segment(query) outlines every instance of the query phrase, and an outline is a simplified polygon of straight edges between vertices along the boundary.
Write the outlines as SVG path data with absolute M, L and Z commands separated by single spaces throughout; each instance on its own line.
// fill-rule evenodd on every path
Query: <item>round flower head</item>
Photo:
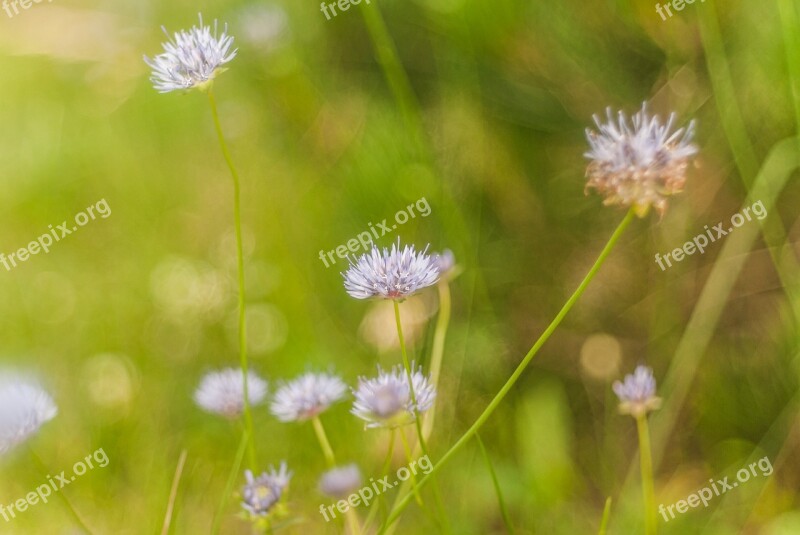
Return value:
M 362 483 L 362 479 L 360 471 L 356 464 L 349 464 L 349 465 L 332 469 L 324 473 L 321 477 L 319 483 L 319 490 L 324 494 L 333 498 L 341 499 L 349 495 L 360 488 Z
M 286 463 L 282 462 L 278 471 L 271 466 L 269 472 L 265 472 L 256 478 L 250 470 L 245 471 L 246 482 L 241 491 L 243 508 L 254 517 L 262 517 L 267 515 L 280 500 L 288 485 L 292 475 L 288 470 Z
M 405 299 L 419 290 L 432 285 L 438 281 L 439 273 L 437 262 L 426 253 L 427 247 L 421 252 L 417 252 L 413 246 L 405 246 L 401 251 L 399 241 L 389 250 L 384 248 L 382 252 L 374 245 L 371 251 L 361 256 L 355 263 L 351 260 L 350 267 L 344 275 L 344 285 L 348 294 L 357 299 L 379 298 L 388 299 Z
M 57 408 L 51 397 L 35 383 L 18 378 L 5 378 L 0 381 L 0 454 L 4 453 L 16 446 L 24 442 L 37 432 L 42 425 L 56 416 Z
M 243 413 L 244 397 L 244 386 L 243 375 L 240 369 L 227 368 L 220 371 L 207 373 L 202 380 L 194 395 L 195 402 L 204 410 L 232 419 L 239 417 Z M 253 372 L 248 371 L 248 398 L 251 406 L 261 403 L 267 395 L 267 383 Z
M 230 51 L 233 44 L 233 37 L 227 35 L 227 25 L 225 25 L 222 34 L 218 36 L 218 27 L 215 19 L 213 34 L 210 27 L 203 25 L 202 15 L 199 15 L 199 27 L 194 26 L 188 31 L 182 31 L 175 33 L 173 38 L 162 44 L 164 52 L 152 58 L 144 57 L 145 63 L 152 68 L 151 81 L 155 89 L 162 93 L 178 90 L 187 90 L 195 87 L 206 88 L 217 74 L 223 71 L 222 66 L 232 60 L 236 54 L 236 50 Z M 166 29 L 162 26 L 165 34 L 169 37 Z
M 392 368 L 391 372 L 386 372 L 378 368 L 378 376 L 370 379 L 360 378 L 358 388 L 352 391 L 356 397 L 351 413 L 367 422 L 366 427 L 395 427 L 412 423 L 417 414 L 427 411 L 432 405 L 436 395 L 436 390 L 422 373 L 420 368 L 415 368 L 412 362 L 412 379 L 416 405 L 413 403 L 407 375 L 403 367 L 398 365 Z
M 331 405 L 341 399 L 347 391 L 347 386 L 336 375 L 307 373 L 279 388 L 271 405 L 271 412 L 280 420 L 284 422 L 306 420 L 314 417 L 324 411 Z
M 431 255 L 435 262 L 439 271 L 440 278 L 446 280 L 450 280 L 454 278 L 459 274 L 460 270 L 456 264 L 454 255 L 451 250 L 447 249 L 440 253 L 435 253 Z
M 656 382 L 651 369 L 645 366 L 639 365 L 635 370 L 633 374 L 626 375 L 623 382 L 616 381 L 613 385 L 613 390 L 620 400 L 619 409 L 622 414 L 629 414 L 635 417 L 640 417 L 651 411 L 659 408 L 661 404 L 661 399 L 656 396 Z
M 598 116 L 593 116 L 599 132 L 587 129 L 586 133 L 591 150 L 584 155 L 591 160 L 586 172 L 588 179 L 586 189 L 594 189 L 606 198 L 603 204 L 633 207 L 639 217 L 646 215 L 652 205 L 662 216 L 667 207 L 669 196 L 683 191 L 689 159 L 699 150 L 691 142 L 694 132 L 694 122 L 672 132 L 676 114 L 670 114 L 666 124 L 662 125 L 658 117 L 649 117 L 644 103 L 642 109 L 634 115 L 630 125 L 627 117 L 620 110 L 616 122 L 612 116 L 611 109 L 607 108 L 607 122 L 602 124 Z

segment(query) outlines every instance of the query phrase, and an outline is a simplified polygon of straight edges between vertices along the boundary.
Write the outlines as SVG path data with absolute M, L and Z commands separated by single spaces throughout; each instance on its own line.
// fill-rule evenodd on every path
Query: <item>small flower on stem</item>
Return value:
M 686 172 L 690 159 L 699 150 L 691 143 L 694 133 L 694 121 L 686 127 L 672 131 L 676 114 L 671 114 L 663 126 L 657 116 L 649 117 L 644 103 L 642 109 L 634 115 L 630 124 L 625 114 L 620 111 L 615 122 L 610 108 L 607 109 L 607 123 L 601 123 L 599 116 L 593 116 L 599 132 L 587 129 L 586 134 L 591 150 L 584 155 L 591 160 L 586 172 L 588 179 L 586 189 L 594 189 L 606 198 L 603 204 L 633 207 L 639 217 L 644 217 L 652 206 L 662 216 L 667 207 L 668 197 L 682 191 L 686 180 Z
M 21 378 L 13 377 L 0 379 L 0 454 L 4 453 L 16 446 L 26 441 L 38 431 L 42 425 L 56 416 L 57 408 L 53 400 L 48 393 L 35 383 Z
M 427 287 L 434 285 L 439 279 L 438 263 L 427 252 L 427 247 L 418 253 L 413 246 L 406 245 L 401 251 L 399 241 L 389 250 L 385 248 L 381 251 L 375 245 L 370 252 L 363 255 L 354 262 L 352 260 L 349 268 L 344 275 L 344 285 L 348 294 L 357 299 L 381 298 L 385 299 L 402 300 Z
M 629 414 L 636 418 L 643 416 L 649 412 L 660 408 L 662 399 L 656 396 L 656 382 L 652 370 L 648 367 L 640 365 L 635 369 L 634 373 L 626 376 L 624 382 L 616 381 L 613 385 L 613 390 L 620 400 L 619 409 L 621 414 Z
M 195 392 L 194 399 L 197 405 L 208 412 L 217 414 L 230 419 L 236 419 L 241 415 L 244 409 L 244 377 L 240 369 L 227 368 L 220 371 L 206 374 Z M 252 371 L 248 371 L 248 398 L 250 406 L 261 403 L 267 395 L 267 383 Z
M 351 413 L 367 422 L 366 428 L 383 427 L 395 427 L 404 425 L 414 422 L 417 414 L 426 412 L 432 405 L 436 395 L 436 390 L 429 382 L 428 378 L 423 375 L 420 367 L 415 368 L 412 362 L 411 367 L 411 374 L 416 403 L 413 402 L 407 374 L 402 366 L 394 366 L 390 372 L 386 372 L 378 368 L 379 373 L 377 377 L 369 379 L 359 378 L 358 388 L 353 391 L 356 399 L 352 408 Z
M 284 422 L 308 420 L 327 410 L 332 404 L 343 398 L 347 391 L 347 386 L 338 376 L 322 373 L 307 373 L 279 388 L 271 405 L 271 411 L 279 420 Z
M 218 25 L 215 19 L 212 34 L 211 27 L 203 25 L 202 15 L 199 15 L 199 27 L 193 26 L 190 30 L 177 32 L 167 42 L 162 44 L 164 52 L 152 58 L 144 57 L 145 63 L 152 68 L 151 82 L 156 90 L 162 93 L 178 90 L 186 90 L 196 87 L 204 89 L 211 83 L 216 75 L 225 70 L 221 67 L 232 60 L 236 55 L 237 50 L 230 51 L 233 44 L 234 37 L 227 35 L 227 25 L 224 26 L 222 34 L 218 36 Z M 169 37 L 166 29 L 162 26 L 164 33 Z
M 333 498 L 340 499 L 347 496 L 360 488 L 362 483 L 362 478 L 360 470 L 356 464 L 350 464 L 345 466 L 335 468 L 325 472 L 321 477 L 319 483 L 319 490 L 324 494 Z
M 292 474 L 288 469 L 286 463 L 282 461 L 278 471 L 272 467 L 256 478 L 250 470 L 245 471 L 246 483 L 241 491 L 242 499 L 242 507 L 253 517 L 266 517 L 280 500 L 289 484 Z

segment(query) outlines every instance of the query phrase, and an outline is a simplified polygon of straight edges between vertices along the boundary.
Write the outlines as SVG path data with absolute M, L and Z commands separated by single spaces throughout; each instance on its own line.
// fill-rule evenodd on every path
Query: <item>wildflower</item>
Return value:
M 292 475 L 288 470 L 285 462 L 281 462 L 280 467 L 277 471 L 271 466 L 269 472 L 265 472 L 256 478 L 250 470 L 245 471 L 246 484 L 242 487 L 242 507 L 253 516 L 258 517 L 266 516 L 280 500 L 288 485 Z
M 331 405 L 341 399 L 347 391 L 347 386 L 336 375 L 307 373 L 281 387 L 277 392 L 271 405 L 271 412 L 282 422 L 309 420 L 327 409 Z
M 394 366 L 390 372 L 385 372 L 378 367 L 378 377 L 369 379 L 359 378 L 358 388 L 352 391 L 356 397 L 351 413 L 367 422 L 366 427 L 394 427 L 403 425 L 413 422 L 416 414 L 425 412 L 431 407 L 436 395 L 436 389 L 422 373 L 420 368 L 415 369 L 413 362 L 411 368 L 411 373 L 416 404 L 412 400 L 407 374 L 402 366 Z
M 588 179 L 586 189 L 594 189 L 606 198 L 603 204 L 632 206 L 639 217 L 644 217 L 652 205 L 662 216 L 667 207 L 668 197 L 682 191 L 686 180 L 686 171 L 690 158 L 699 150 L 691 143 L 694 133 L 694 120 L 685 128 L 671 132 L 675 119 L 674 113 L 669 116 L 666 124 L 662 125 L 658 117 L 649 117 L 644 103 L 642 109 L 634 115 L 630 125 L 624 113 L 620 111 L 616 123 L 612 117 L 611 108 L 607 109 L 607 123 L 601 124 L 599 117 L 593 116 L 599 132 L 587 129 L 586 134 L 591 150 L 584 155 L 591 160 L 586 172 Z
M 204 410 L 233 420 L 242 414 L 244 406 L 244 382 L 241 370 L 233 368 L 227 368 L 221 371 L 208 373 L 202 380 L 194 395 L 195 402 Z M 249 371 L 247 376 L 248 390 L 248 399 L 251 406 L 261 403 L 267 395 L 267 383 L 253 372 Z
M 36 384 L 20 378 L 12 377 L 0 380 L 0 453 L 4 453 L 27 440 L 37 432 L 43 424 L 56 416 L 58 409 L 49 394 Z
M 204 89 L 212 82 L 216 75 L 224 71 L 222 66 L 232 60 L 236 55 L 237 50 L 230 51 L 234 40 L 232 36 L 227 35 L 227 25 L 225 25 L 222 34 L 218 36 L 218 27 L 215 19 L 213 35 L 210 26 L 204 26 L 201 13 L 199 19 L 199 27 L 194 26 L 188 31 L 181 31 L 174 34 L 174 38 L 162 44 L 164 52 L 152 58 L 144 57 L 145 63 L 152 68 L 151 81 L 155 89 L 162 93 L 183 89 L 187 90 L 196 87 Z M 166 29 L 162 26 L 163 31 L 169 37 Z
M 362 481 L 360 470 L 356 464 L 350 464 L 345 466 L 332 469 L 324 473 L 320 479 L 319 486 L 319 490 L 330 497 L 340 499 L 352 493 L 361 487 Z
M 651 411 L 658 409 L 661 404 L 661 399 L 656 396 L 656 382 L 651 369 L 645 366 L 640 365 L 635 369 L 634 373 L 626 376 L 623 383 L 616 381 L 613 385 L 613 389 L 620 400 L 619 411 L 623 414 L 629 414 L 634 417 L 638 418 Z
M 382 252 L 375 246 L 367 253 L 361 256 L 355 263 L 351 260 L 350 267 L 344 275 L 344 285 L 348 294 L 357 299 L 366 299 L 374 297 L 386 299 L 405 299 L 421 289 L 431 286 L 439 280 L 439 272 L 436 261 L 426 253 L 427 247 L 421 252 L 417 252 L 413 246 L 406 246 L 400 251 L 399 240 L 390 250 L 384 248 Z

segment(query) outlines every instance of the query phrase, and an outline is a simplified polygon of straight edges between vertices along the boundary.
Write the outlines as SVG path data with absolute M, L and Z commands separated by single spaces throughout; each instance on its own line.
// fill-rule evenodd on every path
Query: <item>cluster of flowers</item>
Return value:
M 454 257 L 450 251 L 429 256 L 426 251 L 418 252 L 411 246 L 400 248 L 399 243 L 381 251 L 376 247 L 352 264 L 344 276 L 344 286 L 349 295 L 358 299 L 378 298 L 402 300 L 450 275 L 455 268 Z M 415 419 L 433 406 L 437 390 L 419 366 L 411 363 L 409 373 L 399 364 L 387 372 L 379 367 L 376 377 L 359 377 L 357 387 L 350 389 L 354 399 L 350 412 L 365 422 L 365 428 L 394 428 L 414 423 Z M 280 385 L 270 402 L 270 411 L 280 422 L 300 422 L 313 420 L 347 395 L 348 387 L 342 379 L 334 374 L 309 372 Z M 202 380 L 194 395 L 195 402 L 206 411 L 231 419 L 239 419 L 243 414 L 245 402 L 244 376 L 239 369 L 229 368 L 207 374 Z M 242 490 L 243 508 L 253 516 L 267 516 L 280 500 L 288 485 L 292 474 L 283 461 L 278 469 L 272 467 L 257 478 L 249 471 L 245 472 L 246 484 Z M 321 475 L 319 487 L 323 493 L 335 497 L 345 495 L 360 487 L 361 478 L 358 466 L 352 464 L 341 467 L 335 467 Z M 263 404 L 268 399 L 268 383 L 250 370 L 247 381 L 247 398 L 251 407 Z

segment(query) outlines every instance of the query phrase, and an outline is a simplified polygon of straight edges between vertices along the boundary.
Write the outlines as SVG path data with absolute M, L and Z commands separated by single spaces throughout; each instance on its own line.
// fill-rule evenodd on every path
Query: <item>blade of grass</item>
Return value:
M 513 535 L 516 533 L 514 529 L 505 503 L 500 485 L 488 453 L 482 440 L 480 434 L 476 434 L 476 440 L 479 446 L 491 477 L 504 523 L 508 532 Z

